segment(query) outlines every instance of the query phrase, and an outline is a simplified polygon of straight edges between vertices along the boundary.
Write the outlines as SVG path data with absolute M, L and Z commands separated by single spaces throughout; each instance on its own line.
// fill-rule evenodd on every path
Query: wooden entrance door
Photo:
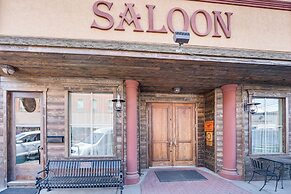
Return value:
M 150 150 L 151 166 L 182 166 L 193 165 L 195 160 L 194 155 L 194 148 L 195 144 L 194 139 L 194 122 L 195 118 L 194 113 L 194 104 L 163 103 L 152 103 L 149 107 L 150 135 Z
M 36 173 L 42 169 L 42 164 L 44 164 L 44 157 L 43 153 L 44 141 L 42 141 L 43 137 L 43 106 L 42 93 L 37 93 L 31 92 L 27 93 L 21 92 L 13 92 L 9 94 L 11 107 L 9 114 L 10 125 L 7 135 L 8 145 L 7 147 L 8 181 L 21 180 L 35 180 Z

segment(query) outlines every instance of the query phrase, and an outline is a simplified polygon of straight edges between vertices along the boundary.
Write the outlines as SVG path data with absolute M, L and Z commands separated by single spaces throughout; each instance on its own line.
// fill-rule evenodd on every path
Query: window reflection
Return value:
M 261 154 L 282 153 L 282 137 L 283 119 L 282 114 L 283 100 L 276 98 L 254 98 L 252 101 L 262 103 L 258 106 L 258 110 L 256 114 L 252 115 L 252 153 L 257 154 Z
M 108 103 L 113 97 L 113 93 L 100 93 L 96 94 L 90 93 L 70 93 L 69 97 L 70 101 L 70 122 L 70 134 L 71 152 L 71 156 L 113 156 L 113 109 L 108 110 Z M 81 99 L 85 105 L 82 112 L 78 112 L 78 103 Z
M 15 116 L 16 138 L 16 164 L 38 162 L 39 158 L 39 154 L 38 149 L 40 145 L 40 126 L 41 122 L 40 103 L 40 98 L 15 98 Z

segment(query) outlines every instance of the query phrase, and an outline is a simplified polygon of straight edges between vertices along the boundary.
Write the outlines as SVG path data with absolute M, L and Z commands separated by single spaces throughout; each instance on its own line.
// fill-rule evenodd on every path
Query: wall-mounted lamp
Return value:
M 16 70 L 15 67 L 14 67 L 10 65 L 1 65 L 1 69 L 3 72 L 4 73 L 7 75 L 13 75 L 14 74 Z
M 253 95 L 254 97 L 254 92 L 250 92 L 249 90 L 245 90 L 247 91 L 248 100 L 249 101 L 245 103 L 244 106 L 244 110 L 250 112 L 248 113 L 255 114 L 258 110 L 257 104 L 258 105 L 262 104 L 261 103 L 255 102 L 251 102 L 252 100 Z
M 258 105 L 262 104 L 260 103 L 253 102 L 249 103 L 246 103 L 245 106 L 245 111 L 247 111 L 252 114 L 255 114 L 258 110 L 257 104 Z
M 118 85 L 117 90 L 116 98 L 111 101 L 115 103 L 114 109 L 117 111 L 121 111 L 122 109 L 122 103 L 126 101 L 120 97 L 122 96 L 119 94 L 119 87 Z

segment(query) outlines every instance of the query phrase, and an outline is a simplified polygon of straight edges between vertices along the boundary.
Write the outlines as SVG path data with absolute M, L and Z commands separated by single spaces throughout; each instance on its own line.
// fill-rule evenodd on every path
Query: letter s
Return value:
M 112 3 L 105 1 L 98 1 L 94 3 L 93 7 L 93 11 L 95 15 L 105 19 L 109 22 L 108 26 L 103 27 L 103 26 L 98 25 L 94 19 L 93 22 L 91 26 L 91 28 L 95 28 L 103 30 L 108 30 L 112 28 L 114 24 L 114 20 L 112 16 L 108 13 L 102 11 L 98 9 L 99 4 L 100 5 L 104 5 L 110 10 L 113 4 L 114 3 Z

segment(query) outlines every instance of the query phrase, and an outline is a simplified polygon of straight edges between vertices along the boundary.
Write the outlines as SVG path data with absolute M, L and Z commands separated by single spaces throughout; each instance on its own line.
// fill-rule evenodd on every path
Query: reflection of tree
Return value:
M 40 131 L 40 127 L 16 127 L 16 134 L 18 134 L 23 132 L 36 131 Z

